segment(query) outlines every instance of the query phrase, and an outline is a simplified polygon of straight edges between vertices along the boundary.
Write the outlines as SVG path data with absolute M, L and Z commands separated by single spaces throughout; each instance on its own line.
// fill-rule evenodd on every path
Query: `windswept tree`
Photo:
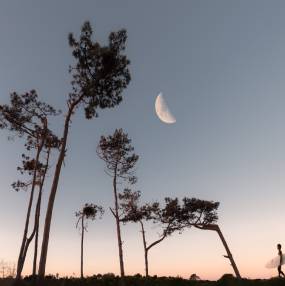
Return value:
M 163 206 L 162 206 L 157 202 L 140 205 L 140 197 L 141 195 L 139 191 L 132 191 L 129 189 L 125 189 L 123 193 L 119 195 L 120 202 L 120 206 L 123 215 L 120 220 L 125 223 L 132 222 L 139 223 L 141 228 L 142 237 L 144 250 L 145 268 L 145 275 L 148 276 L 149 274 L 149 269 L 148 256 L 150 249 L 157 245 L 170 235 L 177 231 L 183 231 L 183 225 L 180 219 L 180 207 L 178 199 L 165 198 L 165 202 Z M 155 225 L 158 225 L 160 229 L 160 233 L 158 238 L 151 243 L 147 243 L 146 234 L 146 230 L 145 225 L 148 221 Z
M 216 222 L 218 218 L 217 211 L 219 204 L 218 202 L 207 201 L 194 198 L 184 198 L 182 204 L 180 204 L 178 198 L 165 198 L 164 206 L 162 206 L 157 202 L 140 205 L 140 192 L 127 189 L 120 195 L 120 205 L 123 215 L 120 221 L 140 223 L 144 249 L 145 263 L 145 272 L 148 277 L 148 253 L 150 249 L 161 242 L 167 237 L 176 232 L 180 233 L 187 228 L 192 227 L 208 227 Z M 149 221 L 162 229 L 158 239 L 151 243 L 147 243 L 145 223 Z
M 206 226 L 215 223 L 218 219 L 218 215 L 217 210 L 219 206 L 219 202 L 208 201 L 206 200 L 201 200 L 196 198 L 192 198 L 184 197 L 182 201 L 183 202 L 181 206 L 180 215 L 180 219 L 182 223 L 183 223 L 185 227 L 191 227 Z
M 219 206 L 219 202 L 206 201 L 193 198 L 184 198 L 182 208 L 181 215 L 181 219 L 185 227 L 195 227 L 199 229 L 206 230 L 216 231 L 220 238 L 227 253 L 224 257 L 229 259 L 234 271 L 237 278 L 241 278 L 241 276 L 232 254 L 226 241 L 220 228 L 218 224 L 217 225 L 218 217 L 217 210 Z
M 136 182 L 136 178 L 134 174 L 134 169 L 139 157 L 134 152 L 134 148 L 131 144 L 131 140 L 128 136 L 128 134 L 124 133 L 122 129 L 116 129 L 114 134 L 106 137 L 102 135 L 99 143 L 97 147 L 97 153 L 100 158 L 106 163 L 106 173 L 112 178 L 113 182 L 114 208 L 110 208 L 116 222 L 117 236 L 119 253 L 120 271 L 122 278 L 125 274 L 124 269 L 124 265 L 122 243 L 120 222 L 120 218 L 118 196 L 119 192 L 118 188 L 118 184 L 124 182 L 131 185 Z
M 76 228 L 80 227 L 81 233 L 81 269 L 80 267 L 81 278 L 83 278 L 84 277 L 83 272 L 84 260 L 83 262 L 84 256 L 84 235 L 86 230 L 87 232 L 88 223 L 87 225 L 87 220 L 94 220 L 98 217 L 101 218 L 104 212 L 104 209 L 100 206 L 94 204 L 90 204 L 86 203 L 80 211 L 76 212 L 76 216 L 78 219 L 76 224 Z
M 98 116 L 98 109 L 112 108 L 118 105 L 122 100 L 122 92 L 128 85 L 130 81 L 130 73 L 128 67 L 130 62 L 124 54 L 127 35 L 125 29 L 110 33 L 107 45 L 102 45 L 92 40 L 93 31 L 89 22 L 85 22 L 82 27 L 79 39 L 76 39 L 71 33 L 69 36 L 69 42 L 75 62 L 69 69 L 72 79 L 71 83 L 72 87 L 72 91 L 68 95 L 66 112 L 59 154 L 56 165 L 49 197 L 45 220 L 39 267 L 39 275 L 42 279 L 45 274 L 46 263 L 51 223 L 54 204 L 58 185 L 62 166 L 66 153 L 67 141 L 72 117 L 78 108 L 83 108 L 87 119 L 91 119 Z
M 25 138 L 25 147 L 28 154 L 22 154 L 22 165 L 17 168 L 23 174 L 27 174 L 32 179 L 27 179 L 27 181 L 19 180 L 11 184 L 16 191 L 22 189 L 26 190 L 31 188 L 22 241 L 17 264 L 17 279 L 21 278 L 21 273 L 23 268 L 28 248 L 31 242 L 38 230 L 38 222 L 40 210 L 41 194 L 48 165 L 48 159 L 45 164 L 41 163 L 41 159 L 42 153 L 47 152 L 49 158 L 50 149 L 59 147 L 60 143 L 56 136 L 48 129 L 48 118 L 59 114 L 61 112 L 56 110 L 51 106 L 39 100 L 35 90 L 23 94 L 19 94 L 15 92 L 10 95 L 10 105 L 0 105 L 0 128 L 9 130 L 12 134 L 12 138 L 16 136 Z M 35 190 L 37 185 L 39 188 L 38 197 L 35 212 L 34 229 L 28 237 L 28 232 Z

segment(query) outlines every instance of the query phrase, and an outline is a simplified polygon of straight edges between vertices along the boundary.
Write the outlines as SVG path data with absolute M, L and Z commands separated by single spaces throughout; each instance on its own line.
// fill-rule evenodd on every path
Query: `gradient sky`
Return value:
M 91 21 L 97 41 L 105 42 L 110 31 L 126 28 L 128 32 L 127 54 L 131 61 L 132 82 L 124 93 L 124 100 L 116 109 L 99 112 L 99 119 L 86 121 L 81 111 L 74 117 L 70 134 L 65 168 L 63 168 L 54 209 L 46 272 L 64 275 L 79 275 L 80 236 L 75 227 L 76 219 L 74 214 L 86 201 L 103 205 L 108 211 L 102 220 L 90 223 L 86 237 L 85 274 L 119 272 L 119 263 L 114 221 L 108 210 L 113 201 L 111 180 L 104 172 L 104 165 L 95 152 L 100 136 L 111 134 L 117 128 L 122 127 L 132 139 L 136 151 L 140 156 L 137 172 L 138 180 L 137 188 L 142 191 L 143 201 L 161 200 L 166 196 L 191 196 L 220 202 L 219 222 L 243 277 L 266 278 L 277 274 L 276 270 L 269 270 L 264 267 L 267 260 L 275 256 L 277 243 L 285 244 L 284 212 L 285 188 L 285 79 L 285 2 L 281 0 L 222 0 L 136 1 L 132 0 L 76 1 L 67 0 L 57 1 L 7 1 L 0 2 L 0 103 L 8 103 L 10 91 L 23 92 L 35 88 L 43 100 L 65 111 L 65 102 L 70 89 L 68 67 L 72 60 L 67 38 L 69 32 L 79 33 L 82 23 L 87 20 Z M 193 272 L 205 279 L 216 279 L 232 271 L 228 261 L 222 256 L 225 252 L 216 233 L 192 229 L 172 236 L 150 251 L 150 274 L 190 277 Z M 10 185 L 18 176 L 16 169 L 23 147 L 23 140 L 7 141 L 7 132 L 1 131 L 0 136 L 1 155 L 0 174 L 0 223 L 1 227 L 0 248 L 0 260 L 17 261 L 28 198 L 28 193 L 12 191 Z M 122 228 L 124 244 L 126 274 L 144 273 L 142 242 L 138 225 L 131 224 Z M 159 121 L 154 112 L 154 101 L 159 91 L 163 94 L 178 122 L 172 126 Z M 159 229 L 149 228 L 148 241 L 154 239 Z M 31 273 L 31 256 L 30 252 L 24 273 Z M 60 117 L 54 126 L 57 131 L 62 130 L 63 121 Z M 49 190 L 49 181 L 45 191 L 45 203 Z

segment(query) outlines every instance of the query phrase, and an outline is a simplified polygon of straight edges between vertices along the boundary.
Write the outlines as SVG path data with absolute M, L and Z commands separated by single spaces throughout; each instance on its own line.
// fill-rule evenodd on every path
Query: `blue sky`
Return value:
M 104 165 L 96 155 L 96 147 L 102 134 L 111 134 L 117 128 L 123 128 L 132 139 L 136 151 L 140 156 L 137 172 L 138 180 L 137 188 L 141 190 L 144 201 L 161 200 L 166 196 L 195 196 L 199 198 L 220 201 L 220 223 L 243 275 L 253 277 L 271 277 L 275 272 L 264 269 L 264 263 L 276 253 L 275 245 L 285 241 L 285 232 L 282 227 L 284 213 L 285 161 L 284 109 L 285 69 L 284 1 L 219 1 L 79 1 L 2 1 L 0 5 L 0 103 L 8 102 L 10 92 L 36 89 L 43 100 L 65 111 L 65 101 L 70 90 L 68 66 L 73 63 L 66 35 L 70 32 L 78 34 L 85 19 L 91 21 L 97 41 L 106 42 L 109 32 L 123 28 L 128 30 L 127 54 L 131 61 L 132 80 L 124 95 L 124 101 L 114 110 L 99 111 L 99 118 L 87 122 L 80 110 L 73 119 L 65 167 L 61 176 L 52 225 L 48 261 L 48 271 L 66 274 L 79 273 L 79 235 L 75 228 L 75 213 L 86 201 L 101 204 L 107 209 L 112 203 L 111 180 L 103 173 Z M 150 274 L 190 276 L 193 272 L 204 278 L 218 279 L 223 273 L 232 271 L 223 256 L 224 250 L 215 234 L 193 230 L 170 238 L 154 250 L 150 260 Z M 9 142 L 5 132 L 0 133 L 1 154 L 0 175 L 0 222 L 4 226 L 0 246 L 0 258 L 16 261 L 22 232 L 28 194 L 12 192 L 10 183 L 17 178 L 16 166 L 20 158 L 23 141 Z M 86 273 L 118 272 L 118 263 L 114 222 L 108 210 L 102 221 L 92 223 L 86 239 Z M 137 225 L 130 225 L 123 228 L 127 273 L 143 272 L 142 247 Z M 154 102 L 158 92 L 162 92 L 177 121 L 176 125 L 166 125 L 159 121 L 154 112 Z M 63 121 L 61 117 L 52 125 L 61 133 Z M 45 189 L 45 202 L 49 191 L 48 184 Z M 154 238 L 157 231 L 150 228 Z M 25 272 L 30 272 L 28 263 Z

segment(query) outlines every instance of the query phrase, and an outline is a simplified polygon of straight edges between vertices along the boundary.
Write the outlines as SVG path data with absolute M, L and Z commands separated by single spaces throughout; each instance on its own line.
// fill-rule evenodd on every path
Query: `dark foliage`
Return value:
M 219 206 L 219 202 L 217 202 L 202 200 L 195 198 L 189 198 L 185 197 L 182 201 L 183 201 L 181 208 L 180 221 L 187 227 L 196 226 L 200 226 L 200 227 L 217 222 L 218 218 L 217 210 Z
M 102 206 L 99 206 L 95 204 L 90 203 L 86 203 L 81 210 L 75 213 L 76 217 L 78 217 L 78 220 L 77 225 L 79 221 L 82 217 L 83 217 L 87 219 L 95 220 L 97 217 L 101 218 L 104 213 L 104 210 Z
M 90 119 L 98 115 L 97 111 L 98 107 L 103 109 L 114 107 L 122 101 L 122 91 L 126 88 L 129 83 L 131 78 L 128 68 L 130 62 L 122 52 L 124 51 L 127 38 L 126 30 L 122 30 L 110 33 L 109 38 L 108 46 L 102 46 L 97 42 L 92 42 L 92 36 L 93 32 L 89 22 L 85 22 L 81 30 L 81 35 L 77 41 L 71 33 L 69 36 L 69 42 L 73 55 L 76 60 L 75 66 L 70 68 L 70 72 L 73 77 L 72 84 L 73 90 L 69 97 L 70 103 L 76 102 L 81 99 L 84 104 L 86 118 Z
M 10 98 L 10 104 L 0 105 L 0 128 L 9 130 L 14 136 L 25 137 L 25 146 L 27 153 L 32 152 L 40 148 L 40 153 L 43 148 L 46 151 L 51 148 L 59 148 L 60 144 L 60 140 L 52 132 L 48 127 L 48 117 L 59 115 L 61 111 L 54 108 L 50 105 L 39 100 L 36 90 L 32 90 L 23 94 L 19 94 L 15 92 L 11 93 Z M 21 166 L 17 167 L 17 169 L 22 175 L 26 174 L 31 177 L 37 170 L 37 179 L 36 184 L 40 183 L 40 177 L 43 173 L 45 169 L 45 165 L 31 156 L 32 155 L 22 154 L 22 159 Z M 21 189 L 27 190 L 30 185 L 31 187 L 33 180 L 24 181 L 18 180 L 11 185 L 17 192 Z
M 101 136 L 100 141 L 97 148 L 97 153 L 100 158 L 105 161 L 107 169 L 106 170 L 107 174 L 113 177 L 115 172 L 117 177 L 126 180 L 133 185 L 136 181 L 136 177 L 134 175 L 134 167 L 140 157 L 134 153 L 134 148 L 131 144 L 131 140 L 125 132 L 121 129 L 116 129 L 113 135 L 107 136 Z
M 38 96 L 35 90 L 32 90 L 23 94 L 19 94 L 15 92 L 11 93 L 10 98 L 10 105 L 0 105 L 0 129 L 7 129 L 10 131 L 16 132 L 18 136 L 29 135 L 27 138 L 27 145 L 26 147 L 35 145 L 35 142 L 33 138 L 37 138 L 44 132 L 48 132 L 47 137 L 51 136 L 50 140 L 55 139 L 53 140 L 58 141 L 56 139 L 50 130 L 45 130 L 42 128 L 44 119 L 45 121 L 48 117 L 60 114 L 60 111 L 55 109 L 51 106 L 43 102 L 39 101 Z M 54 144 L 59 144 L 59 142 L 54 142 Z
M 259 279 L 252 280 L 246 279 L 234 279 L 236 278 L 222 279 L 216 281 L 198 280 L 200 281 L 191 280 L 175 277 L 159 277 L 155 276 L 149 277 L 143 277 L 139 275 L 133 276 L 126 276 L 123 278 L 125 286 L 284 286 L 284 279 L 280 279 L 276 278 L 263 280 Z M 99 274 L 83 279 L 70 277 L 70 278 L 57 278 L 52 275 L 47 276 L 47 278 L 41 282 L 40 286 L 121 286 L 122 278 L 113 274 L 107 274 L 103 275 Z M 21 281 L 20 281 L 15 284 L 13 279 L 0 279 L 0 286 L 35 286 L 33 276 L 30 276 Z
M 197 226 L 201 226 L 215 223 L 218 219 L 217 208 L 218 210 L 219 203 L 192 198 L 183 197 L 183 203 L 180 205 L 178 198 L 165 198 L 164 207 L 159 202 L 147 203 L 143 205 L 140 205 L 140 199 L 141 193 L 138 191 L 132 191 L 129 189 L 125 189 L 123 193 L 119 195 L 120 203 L 120 207 L 122 210 L 123 215 L 121 221 L 125 223 L 128 222 L 151 221 L 155 224 L 159 224 L 162 226 L 163 230 L 162 236 L 167 236 L 171 234 L 175 231 L 183 231 L 186 227 Z

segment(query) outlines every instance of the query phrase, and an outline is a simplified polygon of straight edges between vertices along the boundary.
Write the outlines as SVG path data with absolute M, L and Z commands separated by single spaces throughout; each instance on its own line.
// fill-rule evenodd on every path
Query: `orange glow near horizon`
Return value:
M 225 254 L 223 247 L 216 234 L 204 231 L 204 232 L 194 230 L 186 234 L 170 238 L 166 240 L 159 246 L 149 251 L 149 269 L 150 275 L 179 277 L 188 278 L 194 273 L 203 279 L 208 280 L 216 280 L 226 273 L 234 273 L 227 259 L 222 256 Z M 232 239 L 228 241 L 234 257 L 243 278 L 259 279 L 275 277 L 277 272 L 275 269 L 266 269 L 264 265 L 271 257 L 275 256 L 274 248 L 263 253 L 256 250 L 263 245 L 263 241 L 256 243 L 256 248 L 245 248 L 250 245 L 243 242 L 239 246 L 245 249 L 242 253 L 237 251 L 235 243 L 239 242 Z M 112 240 L 113 244 L 107 247 L 110 241 L 105 242 L 101 241 L 102 245 L 95 244 L 92 248 L 92 241 L 86 239 L 86 247 L 89 251 L 85 253 L 84 268 L 84 272 L 85 276 L 91 276 L 95 274 L 99 274 L 113 273 L 119 276 L 119 263 L 117 254 L 116 241 Z M 71 251 L 74 247 L 73 242 L 67 241 L 61 248 L 57 248 L 52 244 L 48 257 L 46 273 L 56 275 L 57 272 L 60 276 L 72 276 L 79 277 L 80 271 L 80 266 L 79 239 L 75 249 Z M 144 276 L 144 264 L 142 248 L 139 240 L 133 238 L 126 240 L 124 251 L 125 269 L 126 275 L 134 275 L 138 273 Z M 29 275 L 32 269 L 30 258 L 22 274 Z M 199 243 L 197 246 L 190 244 L 194 241 Z

